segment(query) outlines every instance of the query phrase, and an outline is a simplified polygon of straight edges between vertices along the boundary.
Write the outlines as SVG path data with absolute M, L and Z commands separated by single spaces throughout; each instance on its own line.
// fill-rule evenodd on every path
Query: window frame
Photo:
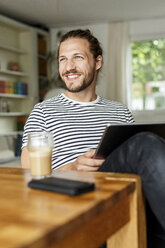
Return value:
M 130 73 L 130 75 L 127 80 L 128 84 L 127 86 L 128 90 L 128 105 L 134 117 L 136 122 L 164 122 L 165 120 L 165 109 L 147 110 L 131 110 L 131 99 L 132 93 L 131 94 L 132 88 L 132 68 L 131 61 L 132 57 L 131 44 L 133 42 L 140 41 L 144 41 L 158 39 L 165 39 L 165 18 L 161 18 L 163 19 L 155 19 L 147 20 L 133 21 L 129 23 L 129 27 L 130 45 L 129 52 L 128 50 L 130 60 L 128 69 Z

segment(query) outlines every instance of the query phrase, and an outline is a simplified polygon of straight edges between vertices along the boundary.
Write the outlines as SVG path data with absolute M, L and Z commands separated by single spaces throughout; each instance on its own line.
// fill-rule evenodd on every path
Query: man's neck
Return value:
M 96 100 L 97 96 L 95 92 L 91 93 L 92 92 L 88 93 L 84 92 L 80 92 L 72 93 L 74 92 L 65 91 L 65 96 L 75 101 L 82 102 L 90 102 Z

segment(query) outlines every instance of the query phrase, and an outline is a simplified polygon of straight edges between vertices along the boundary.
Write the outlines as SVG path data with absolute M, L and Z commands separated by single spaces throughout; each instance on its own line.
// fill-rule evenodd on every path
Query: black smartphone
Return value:
M 94 183 L 90 182 L 86 182 L 74 180 L 67 179 L 54 177 L 48 177 L 46 178 L 45 178 L 37 180 L 32 180 L 28 183 L 28 187 L 36 189 L 51 191 L 76 196 L 74 195 L 79 195 L 88 192 L 92 191 L 96 188 L 95 187 Z

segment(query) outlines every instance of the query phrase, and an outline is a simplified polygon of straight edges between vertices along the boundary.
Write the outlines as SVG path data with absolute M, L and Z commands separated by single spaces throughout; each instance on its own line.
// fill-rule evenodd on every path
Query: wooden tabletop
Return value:
M 115 237 L 115 233 L 128 223 L 131 223 L 131 208 L 130 204 L 133 198 L 135 202 L 134 194 L 137 189 L 137 181 L 140 182 L 139 177 L 133 175 L 109 173 L 65 171 L 54 171 L 56 177 L 71 178 L 77 180 L 89 181 L 95 183 L 96 187 L 95 191 L 76 196 L 71 196 L 47 191 L 31 189 L 26 186 L 30 178 L 29 170 L 14 168 L 0 168 L 0 247 L 5 248 L 21 248 L 25 247 L 34 248 L 66 248 L 97 247 L 103 243 L 110 236 Z M 135 231 L 134 235 L 135 246 L 131 245 L 130 247 L 145 247 L 145 236 Z M 139 221 L 138 217 L 136 216 L 136 221 Z M 113 240 L 110 246 L 113 247 Z

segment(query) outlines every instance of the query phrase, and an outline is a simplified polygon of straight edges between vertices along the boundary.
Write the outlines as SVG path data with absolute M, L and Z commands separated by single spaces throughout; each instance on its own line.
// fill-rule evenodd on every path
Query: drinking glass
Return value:
M 29 133 L 28 136 L 28 148 L 30 160 L 30 168 L 31 176 L 36 179 L 39 179 L 48 176 L 50 176 L 52 172 L 51 166 L 52 156 L 53 144 L 53 140 L 52 133 L 48 132 L 36 132 L 32 133 Z

